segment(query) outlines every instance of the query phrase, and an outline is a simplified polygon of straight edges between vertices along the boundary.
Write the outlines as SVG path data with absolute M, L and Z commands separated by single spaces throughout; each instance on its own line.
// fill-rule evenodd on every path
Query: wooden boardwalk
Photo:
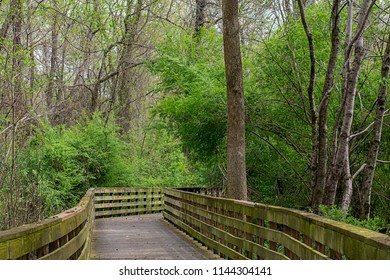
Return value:
M 92 240 L 90 258 L 92 259 L 117 260 L 121 259 L 158 260 L 194 260 L 217 259 L 218 257 L 199 244 L 163 219 L 162 214 L 147 214 L 149 215 L 132 216 L 113 218 L 100 219 L 96 220 Z

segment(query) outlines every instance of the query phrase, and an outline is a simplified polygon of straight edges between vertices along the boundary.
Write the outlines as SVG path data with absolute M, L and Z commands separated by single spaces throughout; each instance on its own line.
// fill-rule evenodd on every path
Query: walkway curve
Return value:
M 119 260 L 117 259 L 162 260 L 194 260 L 215 259 L 220 258 L 208 250 L 176 228 L 163 219 L 162 214 L 149 214 L 123 217 L 99 219 L 95 220 L 95 226 L 92 239 L 90 259 Z

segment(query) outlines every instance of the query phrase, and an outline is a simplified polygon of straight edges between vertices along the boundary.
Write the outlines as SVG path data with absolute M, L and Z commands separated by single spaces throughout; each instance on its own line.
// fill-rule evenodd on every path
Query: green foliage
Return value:
M 376 216 L 376 217 L 365 220 L 360 220 L 354 217 L 348 212 L 344 212 L 335 206 L 330 207 L 322 205 L 320 205 L 320 209 L 321 215 L 327 218 L 334 220 L 339 221 L 357 226 L 366 228 L 374 231 L 378 231 L 382 230 L 386 228 L 387 224 L 385 220 L 381 218 Z
M 62 209 L 74 206 L 83 195 L 88 188 L 101 186 L 104 179 L 121 161 L 122 150 L 124 146 L 116 134 L 116 127 L 110 123 L 106 126 L 101 118 L 97 115 L 90 120 L 83 119 L 73 126 L 68 128 L 61 126 L 53 127 L 43 124 L 36 130 L 36 134 L 29 143 L 29 157 L 25 158 L 24 165 L 25 171 L 35 184 L 39 185 L 46 209 L 50 213 L 55 213 Z
M 155 109 L 155 114 L 161 116 L 168 128 L 181 140 L 183 144 L 190 152 L 193 159 L 209 160 L 214 159 L 221 150 L 226 130 L 226 112 L 225 79 L 221 35 L 211 29 L 204 29 L 201 36 L 193 39 L 192 34 L 170 34 L 158 48 L 158 56 L 149 65 L 150 70 L 160 78 L 160 82 L 156 89 L 157 91 L 165 94 L 164 98 Z
M 130 144 L 120 138 L 113 120 L 106 124 L 98 114 L 91 119 L 83 118 L 75 125 L 68 127 L 61 126 L 53 127 L 43 124 L 36 128 L 34 137 L 29 141 L 28 148 L 22 153 L 20 161 L 26 180 L 25 185 L 39 185 L 39 193 L 42 200 L 45 216 L 55 214 L 67 208 L 73 207 L 85 193 L 88 188 L 128 186 L 152 187 L 157 186 L 180 186 L 199 185 L 202 179 L 199 174 L 188 169 L 187 161 L 181 149 L 181 145 L 164 130 L 157 130 L 152 128 L 146 131 L 142 142 L 138 141 L 135 131 L 130 132 Z
M 147 128 L 141 133 L 141 142 L 133 135 L 130 141 L 128 152 L 131 156 L 128 158 L 127 171 L 132 176 L 118 176 L 114 174 L 117 178 L 127 179 L 123 185 L 140 186 L 138 187 L 151 186 L 176 187 L 187 186 L 197 186 L 202 185 L 202 175 L 201 170 L 191 168 L 187 158 L 183 152 L 181 143 L 171 135 L 155 121 L 156 124 Z M 112 178 L 114 182 L 116 178 Z M 110 185 L 114 185 L 107 182 Z
M 255 185 L 260 192 L 259 199 L 266 202 L 290 207 L 306 208 L 310 202 L 310 194 L 311 136 L 312 130 L 310 120 L 309 103 L 307 95 L 307 88 L 310 74 L 310 60 L 308 42 L 301 21 L 291 19 L 288 24 L 275 31 L 269 40 L 255 46 L 252 52 L 248 52 L 244 62 L 248 74 L 245 85 L 246 93 L 247 125 L 248 136 L 247 145 L 248 184 Z M 330 34 L 329 21 L 331 8 L 327 2 L 319 2 L 306 8 L 306 16 L 315 45 L 316 71 L 315 102 L 317 106 L 321 101 L 323 85 L 328 63 L 330 48 Z M 371 123 L 373 115 L 370 111 L 375 101 L 380 67 L 376 58 L 366 60 L 362 69 L 358 87 L 359 97 L 356 102 L 354 117 L 353 131 L 361 131 Z M 329 132 L 329 143 L 331 144 L 332 130 L 341 102 L 342 79 L 336 77 L 336 84 L 332 92 L 329 108 L 328 128 Z M 359 166 L 365 161 L 370 142 L 361 137 L 351 141 L 351 161 L 353 166 Z M 341 74 L 343 59 L 343 44 L 341 43 L 336 72 Z M 344 8 L 341 12 L 341 30 L 344 30 L 346 12 Z M 377 177 L 376 181 L 383 180 Z M 341 36 L 341 42 L 345 39 Z
M 209 176 L 213 178 L 217 166 L 225 164 L 226 106 L 226 87 L 221 35 L 213 29 L 203 29 L 200 37 L 195 38 L 190 34 L 173 33 L 168 35 L 166 39 L 158 48 L 158 55 L 149 65 L 149 69 L 160 78 L 156 90 L 165 96 L 154 109 L 154 113 L 164 121 L 163 125 L 180 140 L 193 161 L 209 167 Z M 296 206 L 302 209 L 306 204 L 307 192 L 302 191 L 302 178 L 292 176 L 293 172 L 305 173 L 305 159 L 282 139 L 276 137 L 269 132 L 260 136 L 256 133 L 260 124 L 264 123 L 285 122 L 285 127 L 291 127 L 295 132 L 293 137 L 306 141 L 305 146 L 310 140 L 310 136 L 303 138 L 302 134 L 308 135 L 308 128 L 302 120 L 292 117 L 286 118 L 288 107 L 275 102 L 269 103 L 268 99 L 277 97 L 278 91 L 276 79 L 265 85 L 259 74 L 265 72 L 269 64 L 275 65 L 275 61 L 266 61 L 262 62 L 243 46 L 244 56 L 245 80 L 247 116 L 247 170 L 249 187 L 255 191 L 254 199 L 264 202 L 288 206 Z M 269 75 L 274 75 L 278 73 L 274 67 Z M 286 73 L 281 73 L 275 79 L 283 78 Z M 269 89 L 271 85 L 276 89 L 276 93 Z M 268 143 L 262 139 L 268 139 Z
M 252 186 L 258 191 L 257 200 L 273 204 L 303 209 L 307 208 L 310 202 L 310 179 L 311 131 L 309 105 L 307 94 L 307 89 L 310 73 L 310 60 L 308 42 L 300 19 L 291 19 L 288 24 L 277 29 L 269 40 L 258 44 L 245 52 L 244 60 L 247 121 L 247 153 L 248 185 Z M 313 37 L 316 51 L 317 73 L 315 92 L 316 105 L 321 96 L 321 87 L 323 82 L 330 49 L 329 8 L 327 3 L 322 2 L 311 6 L 306 10 L 306 15 Z

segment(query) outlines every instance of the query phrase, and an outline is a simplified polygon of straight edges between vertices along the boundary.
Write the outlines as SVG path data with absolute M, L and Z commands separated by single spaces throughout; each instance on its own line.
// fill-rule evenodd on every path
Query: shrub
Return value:
M 386 226 L 386 221 L 383 219 L 378 217 L 374 217 L 366 220 L 360 220 L 354 217 L 348 212 L 344 212 L 340 209 L 335 206 L 330 207 L 322 205 L 321 204 L 320 209 L 321 215 L 327 218 L 334 220 L 343 222 L 357 226 L 366 228 L 375 231 L 380 231 L 387 227 Z

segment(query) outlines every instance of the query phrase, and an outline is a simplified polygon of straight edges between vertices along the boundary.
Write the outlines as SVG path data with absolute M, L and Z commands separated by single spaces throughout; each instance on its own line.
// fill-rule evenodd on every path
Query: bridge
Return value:
M 200 193 L 202 189 L 142 188 L 100 188 L 88 190 L 77 206 L 42 221 L 0 232 L 0 259 L 34 259 L 51 260 L 74 259 L 232 259 L 298 260 L 356 259 L 390 259 L 390 236 L 343 223 L 329 220 L 311 213 L 263 204 L 215 197 Z

